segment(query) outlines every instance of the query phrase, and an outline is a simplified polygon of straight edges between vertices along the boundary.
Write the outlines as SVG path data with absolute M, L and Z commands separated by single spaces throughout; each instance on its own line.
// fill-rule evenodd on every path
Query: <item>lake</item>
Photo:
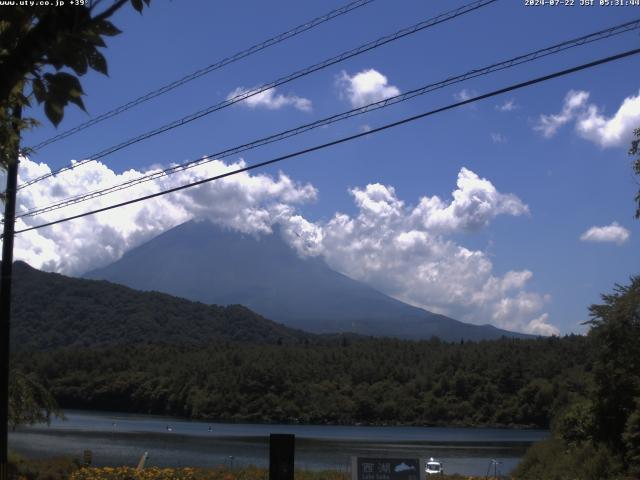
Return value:
M 126 465 L 135 466 L 144 452 L 149 452 L 147 466 L 195 466 L 208 467 L 223 464 L 234 466 L 249 465 L 268 466 L 269 450 L 268 439 L 269 433 L 290 433 L 296 435 L 296 468 L 315 470 L 325 469 L 348 470 L 351 456 L 398 456 L 433 457 L 443 462 L 446 473 L 485 475 L 492 459 L 499 461 L 501 473 L 507 474 L 517 465 L 528 446 L 547 437 L 550 432 L 543 430 L 523 430 L 509 429 L 371 426 L 331 426 L 209 423 L 166 417 L 99 412 L 65 411 L 66 421 L 54 419 L 50 426 L 42 425 L 21 428 L 9 434 L 9 448 L 26 456 L 38 457 L 66 455 L 81 458 L 84 450 L 93 450 L 94 465 Z

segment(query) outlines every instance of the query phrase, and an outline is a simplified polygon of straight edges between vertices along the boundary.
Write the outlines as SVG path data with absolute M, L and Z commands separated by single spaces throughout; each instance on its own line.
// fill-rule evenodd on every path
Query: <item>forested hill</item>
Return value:
M 75 347 L 157 343 L 198 345 L 217 340 L 237 341 L 259 343 L 296 343 L 313 339 L 313 335 L 272 322 L 240 305 L 233 305 L 225 307 L 207 305 L 155 292 L 142 292 L 108 282 L 72 278 L 57 274 L 39 271 L 22 262 L 15 262 L 14 267 L 11 337 L 12 350 L 50 349 L 65 346 Z
M 63 407 L 175 415 L 199 419 L 251 422 L 372 424 L 532 426 L 547 428 L 554 412 L 560 411 L 587 388 L 587 372 L 591 364 L 592 349 L 588 337 L 573 337 L 529 340 L 507 339 L 481 342 L 445 343 L 436 340 L 416 342 L 387 339 L 375 339 L 319 345 L 256 345 L 232 343 L 217 343 L 205 346 L 161 346 L 155 345 L 93 349 L 66 349 L 14 355 L 15 364 L 43 379 Z

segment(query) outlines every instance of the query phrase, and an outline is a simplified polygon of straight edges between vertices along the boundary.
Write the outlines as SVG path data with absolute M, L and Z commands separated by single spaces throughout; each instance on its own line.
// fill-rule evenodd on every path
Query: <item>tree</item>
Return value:
M 0 149 L 0 166 L 6 168 L 12 161 L 20 146 L 20 132 L 35 125 L 35 119 L 21 119 L 15 110 L 30 106 L 33 99 L 39 104 L 44 104 L 44 110 L 48 119 L 57 126 L 63 118 L 65 107 L 71 102 L 84 110 L 82 98 L 83 91 L 78 77 L 87 73 L 89 68 L 106 75 L 108 70 L 106 59 L 98 49 L 106 46 L 104 38 L 122 33 L 108 19 L 129 1 L 137 11 L 141 12 L 145 3 L 149 4 L 150 0 L 117 0 L 100 12 L 96 11 L 103 0 L 97 0 L 91 5 L 69 6 L 55 8 L 47 6 L 18 6 L 3 8 L 3 17 L 0 21 Z
M 614 451 L 624 453 L 623 434 L 630 416 L 637 408 L 637 403 L 640 399 L 640 357 L 637 352 L 640 341 L 640 276 L 631 277 L 631 284 L 627 286 L 616 285 L 614 293 L 602 296 L 603 304 L 590 306 L 591 319 L 589 323 L 592 327 L 589 334 L 594 340 L 597 355 L 593 370 L 595 390 L 592 398 L 594 410 L 595 430 L 596 439 L 606 444 Z
M 15 199 L 17 187 L 18 158 L 21 153 L 21 133 L 39 123 L 34 118 L 22 118 L 22 108 L 31 106 L 33 100 L 43 105 L 46 117 L 55 125 L 59 125 L 70 102 L 84 110 L 82 98 L 84 93 L 79 78 L 91 69 L 106 75 L 108 71 L 106 59 L 98 49 L 106 46 L 104 38 L 121 33 L 108 19 L 129 2 L 139 13 L 151 0 L 115 0 L 103 9 L 104 0 L 76 2 L 83 5 L 46 6 L 26 5 L 4 6 L 0 20 L 0 168 L 7 170 L 7 185 L 3 198 L 5 205 L 0 294 L 0 470 L 3 478 L 7 470 L 7 425 L 10 412 L 15 422 L 38 420 L 38 411 L 51 411 L 50 397 L 36 380 L 15 373 L 11 398 L 9 400 L 9 364 L 10 313 L 15 213 Z
M 626 459 L 630 473 L 636 478 L 640 477 L 640 399 L 636 404 L 634 412 L 629 417 L 626 424 L 625 430 L 623 434 L 623 439 L 626 452 Z
M 9 410 L 8 421 L 10 426 L 14 428 L 19 425 L 26 425 L 49 421 L 52 415 L 63 416 L 53 395 L 49 391 L 39 380 L 36 375 L 32 373 L 26 374 L 19 369 L 15 368 L 11 371 L 9 389 L 11 393 L 9 400 Z
M 633 166 L 634 172 L 636 176 L 640 177 L 640 128 L 636 128 L 634 132 L 635 139 L 632 140 L 631 147 L 629 151 L 630 155 L 636 156 Z M 637 193 L 635 198 L 636 204 L 636 210 L 635 215 L 636 219 L 640 219 L 640 188 Z

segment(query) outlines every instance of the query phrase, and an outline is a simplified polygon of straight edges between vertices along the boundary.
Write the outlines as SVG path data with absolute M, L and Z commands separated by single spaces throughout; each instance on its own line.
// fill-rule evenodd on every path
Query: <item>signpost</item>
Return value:
M 416 458 L 392 458 L 352 457 L 352 480 L 425 480 L 425 465 L 424 460 Z
M 291 434 L 270 434 L 270 453 L 269 480 L 294 480 L 295 435 Z
M 91 466 L 93 457 L 92 451 L 90 450 L 84 450 L 83 455 L 83 464 L 86 468 L 87 467 Z

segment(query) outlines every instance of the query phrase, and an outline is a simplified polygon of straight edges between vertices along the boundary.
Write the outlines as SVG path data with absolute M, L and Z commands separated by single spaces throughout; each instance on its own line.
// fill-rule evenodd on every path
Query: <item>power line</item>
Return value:
M 242 152 L 298 135 L 307 131 L 409 100 L 413 98 L 454 84 L 533 61 L 568 49 L 602 40 L 640 28 L 640 19 L 631 21 L 541 49 L 459 75 L 409 91 L 405 93 L 322 119 L 238 146 L 207 155 L 203 157 L 128 180 L 119 184 L 66 198 L 43 207 L 34 208 L 17 216 L 19 218 L 38 215 L 113 193 L 143 183 L 176 173 Z
M 42 224 L 15 231 L 16 234 L 39 229 L 118 208 L 197 186 L 234 175 L 277 163 L 292 158 L 340 144 L 362 137 L 375 134 L 385 130 L 405 124 L 468 104 L 540 83 L 624 58 L 640 53 L 640 48 L 602 58 L 594 61 L 506 87 L 443 107 L 409 117 L 363 132 L 311 147 L 265 161 L 218 175 L 126 201 Z
M 275 45 L 324 23 L 371 3 L 376 0 L 356 0 L 340 8 L 331 11 L 326 14 L 313 19 L 292 29 L 275 36 L 207 66 L 159 88 L 137 98 L 72 128 L 47 139 L 32 147 L 36 150 L 70 136 L 103 121 L 118 115 L 136 106 L 166 93 L 193 80 Z
M 453 19 L 493 3 L 499 0 L 479 0 L 408 27 L 333 57 L 253 89 L 241 93 L 216 104 L 130 139 L 90 156 L 86 159 L 61 168 L 57 170 L 25 182 L 17 187 L 21 189 L 62 172 L 73 169 L 111 154 L 152 137 L 179 127 L 217 111 L 276 87 L 282 85 L 353 57 L 391 42 L 433 26 Z

